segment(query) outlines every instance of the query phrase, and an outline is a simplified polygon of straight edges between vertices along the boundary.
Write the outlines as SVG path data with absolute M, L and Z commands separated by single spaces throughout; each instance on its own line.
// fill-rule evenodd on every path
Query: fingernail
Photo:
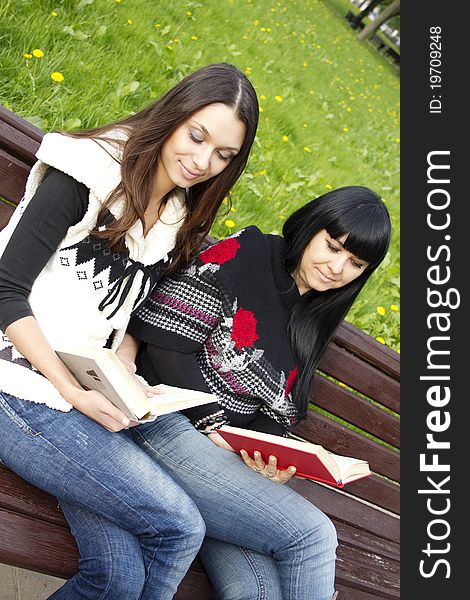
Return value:
M 255 458 L 259 458 L 260 457 L 260 453 L 257 451 L 255 451 L 254 454 Z
M 274 456 L 270 456 L 269 458 L 269 462 L 272 463 L 275 461 L 275 457 Z
M 294 473 L 296 472 L 296 468 L 294 467 L 289 467 L 288 469 L 289 473 Z
M 123 425 L 127 427 L 128 426 L 130 425 L 130 421 L 127 417 L 123 417 L 121 422 L 122 422 Z

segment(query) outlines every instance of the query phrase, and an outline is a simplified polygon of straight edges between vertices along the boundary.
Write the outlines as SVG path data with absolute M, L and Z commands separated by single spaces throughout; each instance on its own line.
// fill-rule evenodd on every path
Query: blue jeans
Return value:
M 326 515 L 289 487 L 269 480 L 245 466 L 240 456 L 215 446 L 208 438 L 196 431 L 184 414 L 175 413 L 159 417 L 156 421 L 132 429 L 135 440 L 188 494 L 195 502 L 206 524 L 207 537 L 199 554 L 220 600 L 331 600 L 334 591 L 335 555 L 337 541 L 335 528 Z
M 126 433 L 111 433 L 77 410 L 65 413 L 0 392 L 0 458 L 10 468 L 26 480 L 57 497 L 76 539 L 80 554 L 80 571 L 51 596 L 54 600 L 171 600 L 204 539 L 205 527 L 196 505 L 160 466 L 143 452 Z

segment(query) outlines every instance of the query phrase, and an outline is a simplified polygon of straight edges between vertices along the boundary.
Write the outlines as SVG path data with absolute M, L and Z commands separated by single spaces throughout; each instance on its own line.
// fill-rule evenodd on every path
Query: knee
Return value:
M 178 512 L 174 514 L 173 525 L 173 531 L 176 537 L 185 541 L 186 548 L 194 548 L 197 553 L 202 544 L 206 533 L 206 526 L 204 521 L 195 504 L 191 501 L 183 506 L 177 506 Z
M 197 547 L 198 551 L 204 540 L 206 533 L 206 526 L 204 521 L 202 517 L 196 508 L 191 514 L 184 522 L 184 526 L 186 534 L 186 537 L 192 547 Z
M 323 513 L 317 512 L 314 520 L 312 519 L 306 529 L 307 535 L 306 539 L 307 545 L 312 545 L 319 551 L 321 551 L 327 554 L 331 553 L 335 553 L 338 544 L 336 528 L 330 519 Z

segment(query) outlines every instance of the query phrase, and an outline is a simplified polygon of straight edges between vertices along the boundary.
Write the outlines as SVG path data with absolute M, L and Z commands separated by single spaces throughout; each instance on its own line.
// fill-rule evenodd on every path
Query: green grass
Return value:
M 399 304 L 399 79 L 393 68 L 370 45 L 357 43 L 356 34 L 328 3 L 318 0 L 202 0 L 198 1 L 126 0 L 4 0 L 0 6 L 1 37 L 0 102 L 46 130 L 84 128 L 115 120 L 147 105 L 183 76 L 207 63 L 229 61 L 248 74 L 258 92 L 261 112 L 259 130 L 247 170 L 232 194 L 232 212 L 220 216 L 211 233 L 218 238 L 254 222 L 265 232 L 279 232 L 286 217 L 300 205 L 334 187 L 353 184 L 369 186 L 382 195 L 391 213 L 394 229 L 393 242 L 386 261 L 371 279 L 347 319 L 399 350 L 399 312 L 389 308 Z M 59 84 L 51 79 L 52 72 L 60 72 L 64 78 Z M 26 58 L 35 48 L 42 50 L 45 56 Z M 385 315 L 378 314 L 377 307 L 384 307 Z

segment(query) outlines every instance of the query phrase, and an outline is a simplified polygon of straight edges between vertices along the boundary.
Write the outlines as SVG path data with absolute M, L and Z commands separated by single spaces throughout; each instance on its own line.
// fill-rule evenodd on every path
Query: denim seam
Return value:
M 258 584 L 259 589 L 259 593 L 258 600 L 266 600 L 266 588 L 262 577 L 261 572 L 256 563 L 256 562 L 246 548 L 240 547 L 241 550 L 252 569 Z
M 30 435 L 34 437 L 38 436 L 38 432 L 35 432 L 11 407 L 6 399 L 6 394 L 0 391 L 0 406 L 4 411 L 9 418 L 21 429 Z

